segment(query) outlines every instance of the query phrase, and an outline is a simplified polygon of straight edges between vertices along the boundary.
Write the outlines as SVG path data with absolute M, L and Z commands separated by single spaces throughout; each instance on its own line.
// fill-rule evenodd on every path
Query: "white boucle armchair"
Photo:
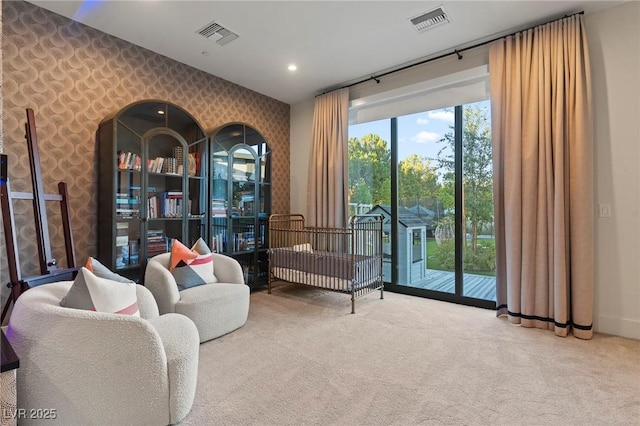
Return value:
M 178 313 L 189 317 L 195 324 L 198 330 L 201 343 L 221 336 L 242 327 L 247 322 L 250 300 L 250 288 L 245 284 L 242 268 L 236 259 L 217 253 L 212 253 L 214 269 L 214 274 L 218 282 L 198 286 L 179 291 L 174 276 L 169 272 L 170 260 L 170 253 L 164 253 L 155 256 L 147 263 L 145 273 L 144 284 L 154 296 L 161 314 L 170 313 Z
M 73 282 L 69 281 L 42 285 L 28 290 L 19 297 L 12 312 L 6 334 L 20 360 L 20 365 L 17 371 L 17 394 L 18 408 L 28 413 L 46 409 L 55 411 L 55 420 L 20 419 L 20 424 L 38 423 L 73 425 L 137 424 L 154 425 L 174 424 L 182 420 L 190 411 L 196 391 L 199 348 L 197 329 L 189 318 L 176 314 L 160 315 L 152 294 L 141 285 L 136 285 L 140 317 L 61 307 L 59 302 L 67 293 Z

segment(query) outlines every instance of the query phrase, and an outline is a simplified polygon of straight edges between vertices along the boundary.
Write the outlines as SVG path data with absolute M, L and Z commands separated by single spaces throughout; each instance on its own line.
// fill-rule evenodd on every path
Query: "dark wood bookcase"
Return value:
M 200 236 L 207 237 L 209 216 L 208 207 L 208 138 L 198 122 L 188 113 L 177 106 L 163 101 L 150 100 L 131 104 L 101 122 L 97 134 L 99 156 L 98 237 L 98 260 L 117 273 L 141 282 L 147 260 L 157 254 L 169 251 L 172 241 L 177 239 L 187 245 L 193 244 Z

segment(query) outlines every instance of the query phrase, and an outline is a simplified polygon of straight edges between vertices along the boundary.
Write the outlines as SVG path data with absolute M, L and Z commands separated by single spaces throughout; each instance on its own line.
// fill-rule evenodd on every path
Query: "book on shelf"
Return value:
M 160 229 L 148 229 L 147 232 L 147 256 L 152 257 L 158 254 L 168 252 L 167 238 L 165 235 L 164 230 Z
M 164 158 L 163 163 L 161 170 L 162 173 L 171 174 L 176 174 L 177 172 L 177 160 L 174 158 L 167 157 L 169 158 Z
M 155 242 L 160 241 L 164 241 L 165 237 L 165 235 L 164 230 L 159 229 L 157 230 L 150 229 L 148 230 L 147 231 L 147 241 Z
M 247 233 L 241 232 L 237 232 L 233 234 L 233 251 L 244 251 L 250 249 L 248 245 Z
M 163 236 L 162 240 L 156 241 L 147 241 L 147 257 L 149 258 L 159 254 L 170 252 L 174 239 L 169 237 Z
M 118 151 L 117 156 L 117 161 L 118 169 L 123 170 L 132 170 L 139 171 L 141 170 L 142 160 L 141 156 L 135 153 L 130 152 Z
M 128 238 L 129 232 L 129 224 L 126 222 L 116 222 L 116 236 L 119 237 L 123 237 L 123 236 Z
M 259 233 L 259 247 L 263 247 L 265 244 L 266 228 L 266 224 L 262 223 L 260 223 L 259 228 L 260 232 Z
M 130 219 L 139 218 L 139 209 L 137 208 L 116 208 L 116 214 L 117 218 L 122 219 Z
M 156 159 L 156 163 L 154 172 L 156 173 L 160 173 L 162 169 L 162 165 L 164 164 L 164 158 L 162 157 L 157 157 Z
M 244 233 L 245 245 L 246 250 L 250 250 L 254 249 L 255 245 L 255 236 L 253 232 L 248 232 Z
M 116 199 L 116 204 L 137 204 L 139 203 L 139 199 L 135 198 L 131 198 L 125 195 L 126 196 L 117 196 Z
M 157 157 L 154 159 L 148 159 L 147 164 L 147 171 L 151 173 L 160 173 L 162 169 L 162 165 L 164 161 L 164 157 Z
M 166 191 L 161 193 L 160 214 L 161 217 L 166 217 L 170 218 L 181 217 L 183 216 L 183 206 L 182 191 Z
M 126 158 L 126 152 L 120 150 L 118 151 L 117 152 L 117 163 L 118 169 L 124 169 L 124 166 Z
M 219 233 L 217 234 L 212 236 L 211 239 L 211 250 L 212 252 L 221 253 L 225 252 L 226 246 L 226 234 L 224 233 Z
M 156 218 L 158 217 L 158 213 L 157 202 L 158 204 L 157 196 L 151 196 L 153 197 L 148 198 L 147 207 L 147 217 L 150 219 Z

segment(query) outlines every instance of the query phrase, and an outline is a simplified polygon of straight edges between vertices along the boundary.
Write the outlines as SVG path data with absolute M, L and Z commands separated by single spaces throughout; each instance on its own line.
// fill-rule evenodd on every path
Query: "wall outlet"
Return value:
M 612 216 L 611 213 L 611 204 L 605 203 L 601 203 L 603 204 L 599 204 L 599 217 L 603 218 L 607 217 L 607 218 Z

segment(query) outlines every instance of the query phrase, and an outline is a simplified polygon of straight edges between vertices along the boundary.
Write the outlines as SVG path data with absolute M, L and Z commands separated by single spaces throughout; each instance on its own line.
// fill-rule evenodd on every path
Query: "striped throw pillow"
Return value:
M 99 277 L 83 266 L 79 271 L 68 293 L 60 302 L 60 306 L 70 308 L 90 310 L 100 312 L 126 314 L 140 317 L 137 300 L 136 284 L 132 282 L 122 282 Z
M 214 272 L 213 257 L 207 246 L 206 250 L 200 245 L 205 243 L 196 242 L 197 247 L 205 253 L 201 254 L 188 248 L 176 240 L 172 246 L 170 261 L 170 271 L 174 277 L 179 291 L 205 284 L 209 284 L 218 282 Z

